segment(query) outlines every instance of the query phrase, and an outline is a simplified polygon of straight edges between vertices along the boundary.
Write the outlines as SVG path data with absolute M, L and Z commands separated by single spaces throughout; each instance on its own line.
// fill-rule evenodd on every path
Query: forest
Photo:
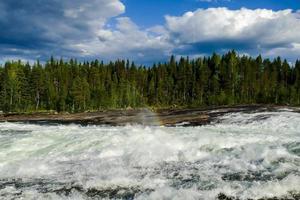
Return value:
M 149 67 L 138 65 L 127 60 L 120 60 L 104 63 L 103 61 L 79 62 L 74 58 L 67 61 L 60 59 L 56 60 L 53 57 L 43 64 L 38 61 L 33 64 L 26 63 L 19 61 L 9 61 L 0 66 L 0 111 L 5 112 L 51 111 L 64 112 L 73 112 L 92 111 L 108 109 L 118 109 L 139 108 L 148 106 L 154 108 L 166 108 L 199 107 L 225 105 L 256 104 L 300 105 L 300 61 L 298 60 L 292 65 L 278 57 L 272 60 L 264 59 L 260 56 L 255 58 L 247 56 L 240 56 L 233 50 L 223 55 L 213 54 L 208 57 L 202 57 L 190 60 L 187 56 L 176 59 L 173 55 L 167 63 L 156 63 Z

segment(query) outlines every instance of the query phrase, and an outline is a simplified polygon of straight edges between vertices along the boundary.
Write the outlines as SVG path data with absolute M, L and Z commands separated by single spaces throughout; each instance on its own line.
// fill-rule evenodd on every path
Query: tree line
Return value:
M 222 55 L 214 54 L 208 57 L 203 57 L 191 60 L 187 57 L 182 57 L 177 60 L 173 55 L 167 63 L 155 63 L 152 67 L 138 66 L 133 62 L 122 60 L 106 63 L 96 60 L 89 62 L 79 62 L 73 59 L 66 61 L 52 58 L 44 64 L 37 62 L 31 65 L 20 61 L 9 61 L 0 67 L 0 109 L 4 112 L 19 112 L 49 110 L 75 112 L 94 110 L 125 108 L 136 108 L 148 106 L 159 108 L 164 107 L 199 107 L 217 105 L 255 104 L 279 104 L 300 105 L 300 60 L 293 65 L 279 57 L 273 60 L 264 59 L 260 56 L 254 58 L 247 56 L 238 56 L 234 50 Z

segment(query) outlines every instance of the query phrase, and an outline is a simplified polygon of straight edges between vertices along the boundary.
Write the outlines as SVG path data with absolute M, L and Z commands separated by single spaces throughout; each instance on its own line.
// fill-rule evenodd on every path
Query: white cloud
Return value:
M 264 9 L 258 9 L 254 10 L 243 8 L 236 10 L 230 10 L 226 8 L 217 8 L 201 9 L 191 12 L 187 12 L 181 16 L 165 16 L 165 25 L 158 25 L 142 29 L 129 18 L 119 16 L 125 13 L 125 7 L 120 0 L 54 0 L 50 3 L 46 0 L 39 0 L 35 5 L 28 1 L 21 3 L 17 0 L 0 1 L 0 41 L 0 55 L 7 56 L 17 56 L 30 59 L 39 58 L 47 58 L 51 55 L 67 57 L 77 57 L 87 59 L 92 58 L 109 59 L 124 58 L 135 59 L 139 61 L 157 61 L 167 57 L 171 54 L 193 56 L 210 54 L 214 51 L 221 53 L 233 49 L 252 55 L 260 53 L 267 56 L 276 56 L 280 55 L 291 58 L 296 58 L 300 52 L 300 13 L 287 10 L 276 11 Z M 113 18 L 116 23 L 107 23 Z M 1 11 L 10 10 L 6 13 Z
M 250 9 L 243 8 L 239 10 L 230 10 L 226 8 L 211 8 L 206 10 L 200 9 L 194 12 L 188 12 L 181 16 L 180 17 L 166 16 L 167 26 L 168 30 L 172 33 L 178 35 L 182 42 L 195 42 L 219 39 L 239 39 L 256 38 L 266 40 L 269 42 L 282 41 L 288 39 L 293 41 L 295 40 L 300 40 L 297 34 L 300 30 L 300 21 L 297 17 L 297 13 L 292 13 L 292 10 L 275 11 L 263 9 L 250 10 Z
M 92 56 L 100 56 L 112 59 L 116 57 L 120 58 L 141 59 L 141 58 L 150 60 L 151 59 L 155 59 L 160 57 L 164 57 L 169 55 L 172 48 L 171 44 L 167 42 L 167 40 L 164 35 L 158 35 L 154 33 L 150 30 L 141 30 L 136 24 L 132 22 L 130 18 L 124 17 L 116 18 L 117 22 L 115 29 L 100 29 L 97 33 L 97 38 L 92 39 L 85 43 L 77 44 L 77 48 L 81 49 L 81 51 L 87 55 Z
M 288 59 L 289 61 L 294 62 L 295 60 L 300 58 L 299 56 L 300 54 L 300 43 L 296 43 L 292 44 L 288 47 L 280 47 L 269 49 L 264 52 L 263 51 L 263 55 L 267 57 L 271 57 L 284 56 L 284 58 Z
M 71 47 L 75 43 L 79 41 L 83 42 L 88 40 L 96 36 L 99 30 L 104 27 L 108 20 L 121 14 L 125 12 L 125 6 L 118 0 L 74 0 L 72 1 L 63 1 L 64 11 L 64 15 L 65 19 L 60 23 L 55 24 L 59 27 L 53 31 L 49 30 L 46 34 L 52 33 L 56 34 L 60 37 L 62 41 L 66 41 L 66 49 L 70 43 Z M 45 25 L 49 28 L 49 23 Z
M 300 31 L 300 14 L 291 10 L 286 10 L 276 11 L 264 9 L 258 9 L 254 10 L 243 8 L 236 10 L 230 10 L 227 8 L 210 8 L 208 9 L 199 9 L 194 12 L 188 12 L 183 15 L 178 17 L 172 16 L 166 16 L 166 27 L 173 42 L 179 45 L 189 45 L 198 44 L 197 49 L 201 51 L 201 45 L 206 46 L 202 49 L 204 52 L 206 47 L 210 45 L 216 48 L 231 48 L 240 48 L 244 50 L 252 51 L 258 53 L 272 52 L 271 49 L 280 48 L 286 48 L 290 46 L 295 46 L 295 44 L 300 44 L 300 39 L 299 35 Z
M 125 5 L 123 4 L 118 0 L 89 0 L 85 1 L 81 0 L 72 0 L 74 1 L 63 0 L 62 2 L 64 9 L 64 13 L 66 17 L 74 18 L 78 18 L 79 20 L 83 20 L 81 19 L 96 21 L 106 19 L 120 14 L 125 12 Z
M 0 31 L 0 54 L 9 53 L 9 48 L 13 47 L 19 49 L 18 53 L 21 57 L 28 50 L 32 50 L 32 57 L 39 57 L 35 54 L 35 50 L 39 50 L 39 54 L 43 55 L 44 58 L 53 55 L 71 57 L 77 57 L 81 56 L 74 47 L 76 43 L 84 43 L 97 35 L 98 30 L 104 27 L 108 20 L 125 12 L 125 5 L 119 0 L 55 0 L 51 1 L 45 0 L 41 0 L 34 2 L 27 0 L 22 1 L 16 0 L 0 1 L 0 27 L 3 27 Z M 11 11 L 5 14 L 4 10 Z

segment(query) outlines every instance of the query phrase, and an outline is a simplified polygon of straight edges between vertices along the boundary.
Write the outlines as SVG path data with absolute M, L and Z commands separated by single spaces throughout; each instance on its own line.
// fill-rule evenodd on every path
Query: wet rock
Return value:
M 279 110 L 288 107 L 258 105 L 246 105 L 244 106 L 220 107 L 201 108 L 193 109 L 159 109 L 155 111 L 146 108 L 140 109 L 110 110 L 94 112 L 87 112 L 71 114 L 67 113 L 47 112 L 49 113 L 34 113 L 28 114 L 12 113 L 0 114 L 0 122 L 20 122 L 27 123 L 50 124 L 80 124 L 85 126 L 88 125 L 100 125 L 123 126 L 129 124 L 154 125 L 177 126 L 177 125 L 188 126 L 198 126 L 207 125 L 213 123 L 218 123 L 219 117 L 229 113 L 243 112 L 248 113 L 267 111 L 281 111 Z M 258 121 L 266 118 L 269 116 L 258 116 Z M 288 108 L 295 112 L 299 111 L 295 108 Z

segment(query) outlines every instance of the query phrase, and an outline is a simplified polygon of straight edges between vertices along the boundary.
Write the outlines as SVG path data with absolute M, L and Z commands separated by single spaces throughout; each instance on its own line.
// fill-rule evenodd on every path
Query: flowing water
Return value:
M 14 123 L 0 123 L 0 199 L 156 199 L 225 199 L 231 197 L 241 199 L 277 198 L 298 199 L 300 192 L 300 114 L 286 110 L 275 112 L 265 112 L 248 114 L 244 113 L 227 114 L 219 119 L 219 123 L 200 127 L 193 127 L 127 126 L 121 127 L 65 125 L 38 125 Z

